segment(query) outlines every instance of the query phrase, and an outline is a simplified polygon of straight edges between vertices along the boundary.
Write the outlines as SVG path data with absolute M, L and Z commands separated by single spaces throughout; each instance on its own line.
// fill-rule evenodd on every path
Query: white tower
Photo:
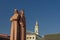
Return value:
M 36 20 L 35 30 L 35 34 L 39 35 L 37 34 L 39 34 L 38 31 L 38 22 Z

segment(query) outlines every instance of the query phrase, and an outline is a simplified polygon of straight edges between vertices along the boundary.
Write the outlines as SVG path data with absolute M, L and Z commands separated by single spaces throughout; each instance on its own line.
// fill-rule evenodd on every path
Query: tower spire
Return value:
M 39 34 L 38 31 L 38 21 L 36 20 L 35 30 L 35 34 L 39 35 L 37 34 Z

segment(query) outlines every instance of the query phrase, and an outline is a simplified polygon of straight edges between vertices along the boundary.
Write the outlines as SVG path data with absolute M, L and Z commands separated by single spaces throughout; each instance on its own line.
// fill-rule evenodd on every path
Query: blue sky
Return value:
M 11 0 L 0 0 L 0 34 L 10 34 L 10 30 L 11 26 L 10 18 L 13 14 L 15 8 L 16 9 L 21 10 L 23 8 L 25 10 L 26 22 L 26 29 L 30 31 L 34 31 L 34 28 L 36 20 L 37 18 L 39 25 L 39 29 L 40 35 L 52 34 L 56 33 L 60 33 L 60 0 L 13 0 L 15 1 Z

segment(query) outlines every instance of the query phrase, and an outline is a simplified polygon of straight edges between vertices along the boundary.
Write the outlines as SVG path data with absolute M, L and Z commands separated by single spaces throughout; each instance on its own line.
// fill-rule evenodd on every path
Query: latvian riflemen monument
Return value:
M 11 29 L 10 40 L 26 40 L 26 23 L 24 14 L 24 10 L 20 10 L 20 12 L 16 9 L 14 9 L 14 14 L 10 19 L 10 20 L 12 24 L 11 25 Z

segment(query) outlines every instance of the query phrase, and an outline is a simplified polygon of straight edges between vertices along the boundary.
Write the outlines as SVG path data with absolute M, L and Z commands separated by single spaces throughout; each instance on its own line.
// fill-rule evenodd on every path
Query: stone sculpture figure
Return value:
M 10 36 L 10 40 L 17 40 L 18 36 L 17 38 L 17 33 L 18 29 L 17 31 L 18 27 L 17 29 L 18 25 L 17 26 L 18 22 L 17 24 L 18 18 L 18 10 L 16 9 L 14 9 L 14 15 L 10 18 L 11 24 L 12 22 L 11 27 L 11 31 Z
M 21 10 L 20 13 L 20 21 L 19 21 L 21 29 L 21 40 L 25 40 L 26 38 L 26 23 L 24 14 L 24 10 Z
M 25 19 L 24 12 L 22 9 L 19 14 L 18 10 L 15 9 L 14 14 L 11 18 L 10 21 L 11 19 L 12 24 L 11 25 L 11 29 L 10 40 L 26 40 L 26 23 Z

